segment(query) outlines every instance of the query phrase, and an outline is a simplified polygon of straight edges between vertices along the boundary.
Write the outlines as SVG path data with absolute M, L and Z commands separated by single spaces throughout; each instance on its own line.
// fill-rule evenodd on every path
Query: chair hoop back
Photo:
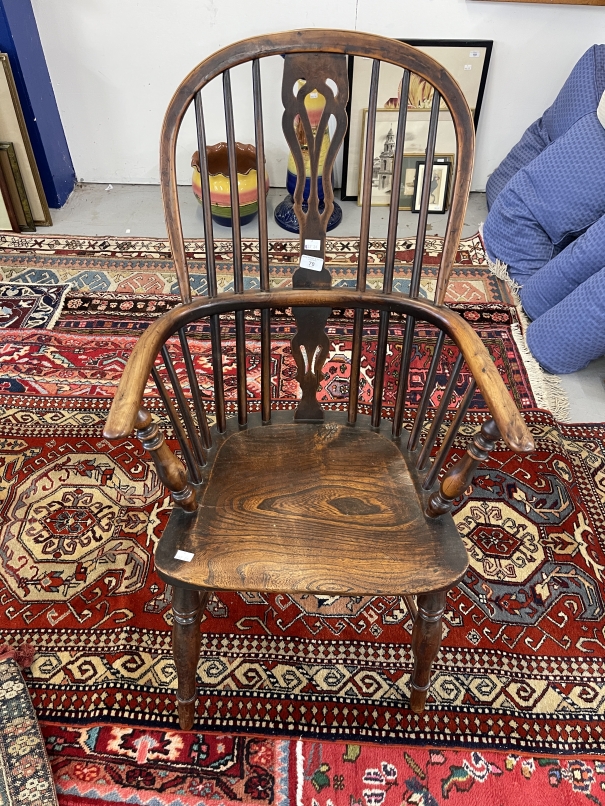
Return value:
M 266 227 L 265 193 L 260 191 L 264 176 L 264 139 L 262 121 L 259 59 L 276 55 L 285 56 L 283 89 L 284 115 L 284 132 L 301 177 L 301 154 L 293 129 L 294 121 L 299 117 L 309 144 L 309 123 L 303 100 L 312 91 L 319 91 L 327 101 L 319 125 L 323 133 L 331 114 L 335 118 L 336 128 L 322 174 L 328 177 L 344 135 L 346 117 L 344 109 L 348 94 L 345 57 L 364 57 L 374 60 L 370 106 L 375 108 L 380 62 L 386 62 L 404 69 L 403 86 L 408 87 L 410 73 L 416 74 L 435 87 L 426 156 L 427 164 L 432 163 L 441 98 L 447 104 L 454 126 L 457 149 L 449 217 L 435 293 L 435 303 L 442 304 L 461 233 L 471 180 L 474 152 L 474 126 L 470 110 L 461 89 L 448 72 L 431 57 L 407 44 L 380 36 L 351 31 L 309 29 L 246 39 L 220 50 L 199 64 L 181 83 L 169 104 L 163 124 L 160 149 L 160 174 L 167 227 L 181 295 L 185 303 L 192 299 L 177 192 L 176 153 L 178 134 L 186 111 L 194 102 L 197 118 L 202 196 L 209 198 L 208 172 L 205 163 L 206 144 L 201 89 L 222 73 L 223 79 L 230 178 L 237 178 L 229 70 L 246 62 L 251 62 L 253 75 L 260 230 Z M 300 236 L 312 241 L 332 209 L 331 182 L 323 183 L 327 194 L 320 221 L 316 197 L 311 196 Z M 205 204 L 204 219 L 209 296 L 216 295 L 211 211 Z M 241 238 L 237 205 L 237 182 L 231 180 L 234 250 L 234 267 L 237 287 L 238 260 L 241 261 Z M 431 172 L 426 170 L 418 231 L 423 231 L 427 216 Z M 370 205 L 366 195 L 362 211 L 360 256 L 364 254 L 364 242 L 369 236 Z M 406 104 L 401 104 L 400 120 L 404 124 L 398 135 L 399 167 L 395 159 L 394 180 L 400 167 L 405 129 Z M 390 217 L 388 245 L 395 246 L 397 201 L 394 197 Z M 268 263 L 261 253 L 261 289 L 268 281 Z M 410 295 L 415 296 L 419 287 L 421 266 L 415 268 Z M 358 287 L 361 291 L 365 285 L 364 257 L 360 257 Z M 371 157 L 373 131 L 368 128 L 366 164 Z M 300 220 L 302 189 L 295 192 L 296 213 Z M 310 169 L 317 175 L 319 152 L 317 147 Z M 295 97 L 292 87 L 300 77 L 306 80 Z M 317 278 L 314 287 L 325 284 L 327 277 Z M 388 278 L 390 256 L 388 247 L 385 273 Z M 327 82 L 329 78 L 337 86 L 336 96 Z M 365 171 L 365 180 L 371 183 L 371 172 Z M 423 242 L 417 244 L 417 251 L 422 255 Z M 311 182 L 312 194 L 317 183 Z M 322 143 L 317 133 L 315 142 Z

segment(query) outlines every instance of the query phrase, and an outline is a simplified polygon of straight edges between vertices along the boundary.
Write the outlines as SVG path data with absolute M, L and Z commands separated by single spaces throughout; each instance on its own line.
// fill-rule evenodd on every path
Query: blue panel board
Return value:
M 28 131 L 49 207 L 61 207 L 67 200 L 75 185 L 76 177 L 64 132 L 30 0 L 0 0 L 0 50 L 8 54 Z

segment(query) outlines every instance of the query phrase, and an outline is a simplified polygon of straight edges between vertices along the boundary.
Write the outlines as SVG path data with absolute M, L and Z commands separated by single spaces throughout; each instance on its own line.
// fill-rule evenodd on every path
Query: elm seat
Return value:
M 355 429 L 334 422 L 321 425 L 288 423 L 253 427 L 228 435 L 220 445 L 202 489 L 200 505 L 193 515 L 175 508 L 155 554 L 156 571 L 168 584 L 222 590 L 302 591 L 315 593 L 396 595 L 423 593 L 430 575 L 430 588 L 450 588 L 465 574 L 468 556 L 452 519 L 427 519 L 424 514 L 429 496 L 422 491 L 418 473 L 407 467 L 405 456 L 387 434 Z M 249 466 L 249 475 L 234 474 L 231 469 Z M 194 555 L 190 561 L 175 559 L 180 551 Z M 251 486 L 250 475 L 260 482 Z
M 431 665 L 439 649 L 446 596 L 467 568 L 467 554 L 449 511 L 500 436 L 519 454 L 533 450 L 532 439 L 483 343 L 469 324 L 443 303 L 460 238 L 472 172 L 474 125 L 464 96 L 449 74 L 431 58 L 405 43 L 366 34 L 315 29 L 253 38 L 225 48 L 202 62 L 179 86 L 166 114 L 161 141 L 160 162 L 165 215 L 183 303 L 156 320 L 140 337 L 125 369 L 104 432 L 107 438 L 127 437 L 134 428 L 174 500 L 175 508 L 156 547 L 157 572 L 173 586 L 173 652 L 178 678 L 177 698 L 180 727 L 190 730 L 196 718 L 196 671 L 200 655 L 202 614 L 214 589 L 260 592 L 402 595 L 413 621 L 410 707 L 422 712 L 430 685 Z M 401 69 L 402 97 L 407 98 L 412 72 L 434 87 L 425 151 L 427 165 L 434 161 L 442 98 L 449 108 L 458 143 L 448 222 L 432 300 L 422 298 L 421 287 L 432 173 L 425 170 L 408 295 L 393 292 L 400 192 L 391 193 L 382 289 L 366 288 L 372 187 L 381 60 Z M 371 59 L 356 288 L 334 287 L 326 256 L 326 228 L 333 210 L 332 169 L 347 128 L 348 62 L 355 55 Z M 299 264 L 292 273 L 292 287 L 271 288 L 264 181 L 264 139 L 260 60 L 281 54 L 283 133 L 298 170 L 293 207 L 300 226 Z M 251 67 L 259 199 L 258 290 L 245 290 L 237 185 L 236 147 L 230 69 Z M 222 80 L 233 220 L 233 292 L 218 292 L 202 89 L 218 76 Z M 203 206 L 207 294 L 195 295 L 191 289 L 178 203 L 176 166 L 177 134 L 189 105 L 195 106 Z M 290 342 L 301 396 L 288 404 L 294 411 L 274 411 L 287 404 L 276 399 L 271 337 L 283 331 L 283 316 L 272 329 L 275 311 L 290 311 L 296 332 Z M 338 350 L 350 353 L 350 373 L 340 384 L 344 396 L 323 409 L 319 393 L 330 348 L 326 325 L 333 310 L 354 312 Z M 450 462 L 450 452 L 478 386 L 489 413 L 456 462 Z M 146 384 L 152 374 L 184 463 L 174 455 L 145 406 Z M 195 364 L 188 342 L 202 332 L 211 335 L 212 400 L 201 394 L 198 374 L 209 367 Z M 434 353 L 422 371 L 412 365 L 416 324 L 419 320 L 435 327 Z M 407 105 L 401 104 L 392 164 L 392 188 L 401 188 Z M 224 371 L 223 334 L 235 341 L 236 367 Z M 305 101 L 309 95 L 326 101 L 322 114 L 312 125 Z M 331 118 L 332 140 L 326 155 L 320 149 Z M 323 205 L 318 198 L 319 164 L 323 159 Z M 308 201 L 302 204 L 307 160 L 310 176 Z M 460 383 L 464 363 L 471 381 Z M 452 365 L 444 358 L 457 352 Z M 424 389 L 417 380 L 424 371 Z

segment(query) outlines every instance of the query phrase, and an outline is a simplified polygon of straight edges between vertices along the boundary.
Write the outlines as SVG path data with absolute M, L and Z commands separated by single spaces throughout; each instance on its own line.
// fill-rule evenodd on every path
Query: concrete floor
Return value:
M 64 207 L 52 211 L 53 226 L 40 231 L 45 233 L 145 237 L 166 237 L 160 186 L 150 185 L 109 185 L 85 184 L 78 186 Z M 185 238 L 203 238 L 203 223 L 201 207 L 188 187 L 180 187 L 179 196 Z M 353 236 L 359 233 L 361 208 L 354 202 L 340 202 L 336 191 L 336 197 L 343 210 L 343 219 L 332 235 Z M 477 231 L 477 222 L 483 221 L 486 215 L 484 194 L 471 194 L 464 235 L 474 235 Z M 287 233 L 276 224 L 273 216 L 275 208 L 286 195 L 285 189 L 272 188 L 267 196 L 269 238 L 296 237 Z M 388 222 L 388 207 L 373 207 L 371 218 L 371 232 L 374 237 L 386 237 Z M 400 211 L 398 231 L 401 237 L 415 234 L 417 216 Z M 443 235 L 447 218 L 446 214 L 429 216 L 429 232 Z M 254 220 L 242 228 L 242 237 L 258 238 L 258 222 Z M 215 225 L 215 237 L 230 238 L 231 229 Z
M 108 185 L 85 184 L 78 186 L 64 207 L 52 211 L 53 227 L 39 229 L 43 234 L 103 235 L 139 237 L 167 237 L 159 187 L 152 185 Z M 570 403 L 570 418 L 572 422 L 605 422 L 605 357 L 594 362 L 582 371 L 561 377 L 561 383 Z M 179 195 L 185 237 L 192 238 L 204 237 L 201 210 L 189 187 L 181 187 Z M 487 213 L 484 193 L 471 193 L 463 234 L 467 236 L 475 234 Z M 343 221 L 331 234 L 337 236 L 355 236 L 359 233 L 360 209 L 356 202 L 338 202 L 343 210 Z M 279 227 L 272 218 L 275 207 L 285 196 L 285 189 L 272 188 L 268 196 L 269 238 L 294 237 Z M 371 236 L 386 237 L 389 208 L 373 207 L 371 221 Z M 415 234 L 416 217 L 407 212 L 400 212 L 398 231 L 400 237 Z M 434 234 L 443 236 L 447 215 L 434 215 L 429 217 L 429 229 Z M 253 221 L 241 229 L 243 237 L 258 238 L 257 221 Z M 230 229 L 215 225 L 215 237 L 230 238 Z

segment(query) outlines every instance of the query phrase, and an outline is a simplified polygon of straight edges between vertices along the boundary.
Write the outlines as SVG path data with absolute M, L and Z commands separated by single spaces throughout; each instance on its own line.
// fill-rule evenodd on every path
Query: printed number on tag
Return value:
M 303 254 L 300 259 L 300 267 L 308 269 L 315 271 L 321 271 L 323 266 L 323 259 L 318 257 L 308 256 L 310 255 Z
M 305 239 L 304 244 L 304 248 L 313 251 L 318 251 L 321 246 L 321 241 L 314 239 Z

